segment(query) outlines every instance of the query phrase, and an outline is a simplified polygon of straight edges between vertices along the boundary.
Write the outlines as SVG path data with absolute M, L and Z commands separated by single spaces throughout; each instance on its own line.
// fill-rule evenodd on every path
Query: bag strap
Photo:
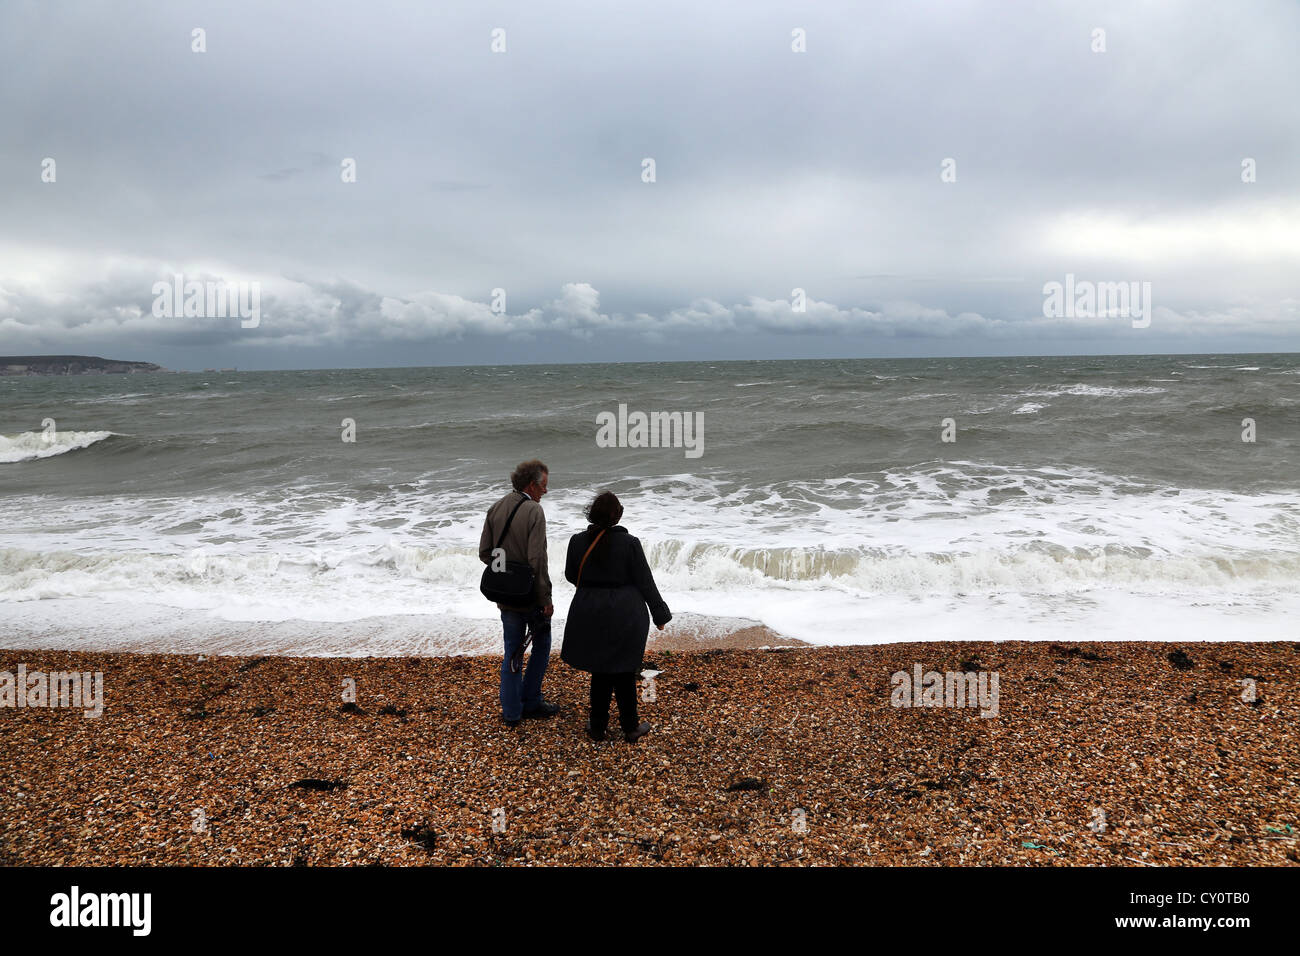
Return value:
M 524 495 L 511 512 L 496 543 L 496 549 L 501 548 L 511 523 L 516 513 L 525 501 L 530 500 L 529 497 L 521 492 Z
M 575 582 L 575 589 L 580 585 L 580 581 L 583 568 L 588 557 L 607 529 L 602 529 L 588 548 L 581 561 Z

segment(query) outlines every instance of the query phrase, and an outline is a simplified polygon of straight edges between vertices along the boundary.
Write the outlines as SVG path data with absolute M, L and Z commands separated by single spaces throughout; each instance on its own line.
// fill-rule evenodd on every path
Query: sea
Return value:
M 1297 640 L 1300 606 L 1300 354 L 856 360 L 852 359 L 457 367 L 0 378 L 0 647 L 252 654 L 379 656 L 490 653 L 501 648 L 499 611 L 479 594 L 478 542 L 485 509 L 509 489 L 508 474 L 522 459 L 541 458 L 551 469 L 545 508 L 558 639 L 574 589 L 562 579 L 567 540 L 586 525 L 582 509 L 603 489 L 617 493 L 675 618 L 669 627 L 708 641 L 760 623 L 781 640 L 828 644 L 972 640 Z M 634 423 L 655 413 L 692 423 L 691 444 L 672 426 L 653 447 Z

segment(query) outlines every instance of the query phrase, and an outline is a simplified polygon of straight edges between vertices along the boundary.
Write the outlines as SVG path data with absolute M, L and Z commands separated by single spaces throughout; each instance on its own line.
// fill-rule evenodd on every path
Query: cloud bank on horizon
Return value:
M 934 1 L 902 5 L 735 3 L 633 7 L 372 4 L 343 15 L 303 3 L 142 3 L 129 8 L 9 6 L 0 9 L 0 55 L 8 66 L 0 112 L 0 353 L 89 352 L 187 367 L 285 367 L 848 356 L 1294 350 L 1300 347 L 1300 126 L 1296 4 L 971 4 Z M 1046 308 L 1046 286 L 1149 284 L 1148 323 L 1103 310 Z M 158 283 L 257 287 L 259 317 L 158 307 Z

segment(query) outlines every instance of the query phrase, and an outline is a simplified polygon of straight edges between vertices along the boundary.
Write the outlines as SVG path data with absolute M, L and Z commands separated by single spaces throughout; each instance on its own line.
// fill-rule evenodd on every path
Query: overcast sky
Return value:
M 1300 3 L 1278 2 L 741 2 L 567 3 L 75 2 L 2 2 L 0 12 L 0 354 L 79 353 L 155 361 L 173 368 L 269 368 L 685 359 L 1300 350 Z M 1154 310 L 1145 329 L 1123 318 L 1045 318 L 1043 286 L 1070 273 L 1080 280 L 1150 282 Z M 238 317 L 155 317 L 154 284 L 179 273 L 187 280 L 260 283 L 260 325 L 244 329 Z M 806 290 L 807 311 L 792 309 L 793 288 Z M 491 311 L 495 288 L 505 289 L 505 314 Z M 792 50 L 794 30 L 806 31 L 806 53 Z M 654 159 L 656 182 L 643 182 L 644 159 Z M 195 28 L 203 29 L 207 52 L 193 52 Z M 505 52 L 492 52 L 495 28 L 504 30 Z M 355 160 L 356 182 L 342 181 L 347 159 Z M 951 157 L 957 180 L 940 176 Z M 1242 182 L 1247 158 L 1257 181 Z

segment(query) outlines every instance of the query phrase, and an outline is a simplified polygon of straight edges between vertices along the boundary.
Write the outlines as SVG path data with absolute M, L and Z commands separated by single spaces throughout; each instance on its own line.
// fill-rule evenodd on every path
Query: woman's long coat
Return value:
M 640 669 L 648 633 L 650 615 L 657 627 L 666 624 L 673 616 L 658 591 L 639 540 L 618 525 L 607 530 L 587 559 L 578 583 L 579 564 L 600 529 L 590 524 L 587 529 L 570 537 L 564 575 L 570 583 L 578 584 L 565 625 L 561 659 L 574 668 L 593 673 L 629 673 Z

